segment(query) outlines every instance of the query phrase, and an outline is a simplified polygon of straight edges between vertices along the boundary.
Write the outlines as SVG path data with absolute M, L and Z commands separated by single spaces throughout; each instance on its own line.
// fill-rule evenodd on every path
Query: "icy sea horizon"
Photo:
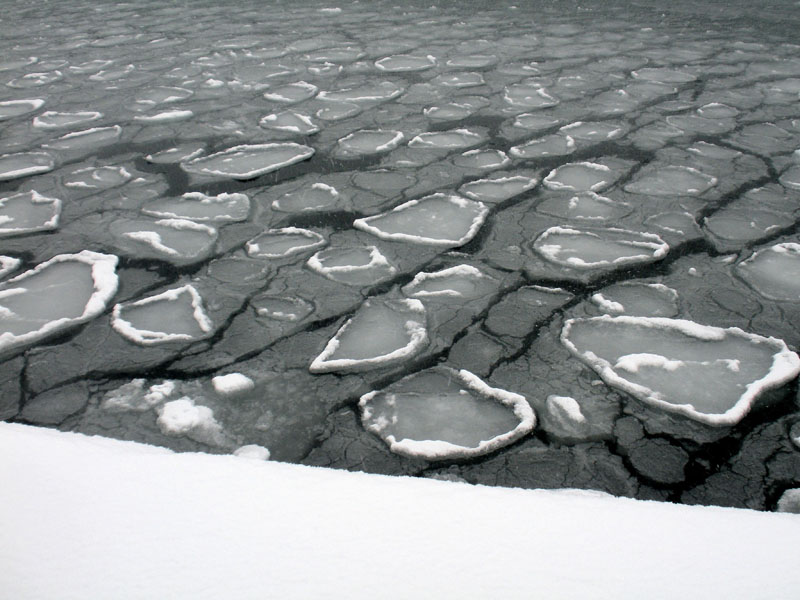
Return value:
M 195 451 L 370 472 L 529 488 L 583 488 L 643 499 L 800 512 L 800 356 L 800 86 L 799 3 L 538 2 L 513 4 L 356 2 L 343 4 L 272 2 L 65 2 L 31 4 L 13 1 L 0 22 L 0 419 Z

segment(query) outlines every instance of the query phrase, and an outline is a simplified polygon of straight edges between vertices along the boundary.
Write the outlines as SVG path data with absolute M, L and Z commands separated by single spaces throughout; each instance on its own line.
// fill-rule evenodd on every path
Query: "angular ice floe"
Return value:
M 620 123 L 606 121 L 588 122 L 578 121 L 571 124 L 561 127 L 559 131 L 563 134 L 571 137 L 574 139 L 596 142 L 606 141 L 616 139 L 622 136 L 627 130 L 626 126 Z
M 143 345 L 151 345 L 176 341 L 192 341 L 208 337 L 213 331 L 213 324 L 203 309 L 203 300 L 195 288 L 188 284 L 136 301 L 114 305 L 111 324 L 115 331 L 130 341 Z
M 0 181 L 5 181 L 51 171 L 55 168 L 55 162 L 53 158 L 50 154 L 43 152 L 24 152 L 12 154 L 0 155 Z
M 553 156 L 565 156 L 575 152 L 575 141 L 569 136 L 553 134 L 542 138 L 535 139 L 520 145 L 509 148 L 509 154 L 515 157 L 524 159 L 548 157 Z
M 268 294 L 262 294 L 250 300 L 250 304 L 258 315 L 256 316 L 275 320 L 293 322 L 299 321 L 314 312 L 315 308 L 314 304 L 302 298 L 295 296 L 280 296 Z
M 317 182 L 307 187 L 307 185 L 286 194 L 272 202 L 271 206 L 273 210 L 292 213 L 313 210 L 322 210 L 335 208 L 340 199 L 340 193 L 333 187 L 324 183 Z
M 504 99 L 507 103 L 514 107 L 526 109 L 537 109 L 550 107 L 558 104 L 559 100 L 551 95 L 543 88 L 535 84 L 523 84 L 512 84 L 505 88 Z
M 589 162 L 576 162 L 563 165 L 553 170 L 544 178 L 543 182 L 546 187 L 556 190 L 566 190 L 583 192 L 588 191 L 597 191 L 607 188 L 617 179 L 618 174 L 613 172 L 607 165 Z
M 800 373 L 800 357 L 789 349 L 783 341 L 745 332 L 738 328 L 722 328 L 703 325 L 688 320 L 623 316 L 613 317 L 605 316 L 586 319 L 569 319 L 564 325 L 561 336 L 562 343 L 576 356 L 597 372 L 606 384 L 628 393 L 646 403 L 715 426 L 733 425 L 745 416 L 762 393 L 791 381 Z
M 800 244 L 789 242 L 777 244 L 757 252 L 752 256 L 738 264 L 734 269 L 735 274 L 743 280 L 758 293 L 767 298 L 774 300 L 790 302 L 800 302 Z
M 397 273 L 397 268 L 374 246 L 342 247 L 338 246 L 319 251 L 309 258 L 306 264 L 313 271 L 329 279 L 349 285 L 355 285 L 359 286 L 372 285 L 390 278 Z
M 115 126 L 94 128 L 75 132 L 64 135 L 54 140 L 42 145 L 47 148 L 58 150 L 71 150 L 82 149 L 115 143 L 120 137 L 122 133 L 122 128 L 116 125 Z
M 411 282 L 402 287 L 402 293 L 409 297 L 428 299 L 441 299 L 449 301 L 453 299 L 458 299 L 467 301 L 482 297 L 492 293 L 497 289 L 497 282 L 474 266 L 462 264 L 431 273 L 418 273 Z
M 398 97 L 403 91 L 402 87 L 392 82 L 387 81 L 375 82 L 365 83 L 359 86 L 331 91 L 320 91 L 317 99 L 330 101 L 356 103 L 363 102 L 369 103 L 389 100 Z
M 428 343 L 425 306 L 417 299 L 392 299 L 370 298 L 363 303 L 356 312 L 337 332 L 308 368 L 313 373 L 348 371 L 361 371 L 393 365 L 408 360 L 420 352 Z
M 500 177 L 476 180 L 465 184 L 459 188 L 459 192 L 468 197 L 477 200 L 490 204 L 499 203 L 525 192 L 535 187 L 538 181 L 535 177 L 518 176 Z
M 607 287 L 591 296 L 591 301 L 601 310 L 611 315 L 623 314 L 635 316 L 656 317 L 675 317 L 678 313 L 678 293 L 673 289 L 662 284 L 652 283 L 624 282 Z
M 340 139 L 335 148 L 333 154 L 339 158 L 353 158 L 385 152 L 396 148 L 403 139 L 403 132 L 390 130 L 358 130 Z
M 28 114 L 37 110 L 45 104 L 45 99 L 24 99 L 22 100 L 14 100 L 0 101 L 0 122 Z
M 301 102 L 312 98 L 317 94 L 318 90 L 317 86 L 304 81 L 300 81 L 273 88 L 263 94 L 264 98 L 271 101 L 287 104 L 292 104 Z
M 318 249 L 326 244 L 326 240 L 322 235 L 310 230 L 293 227 L 270 229 L 246 243 L 246 251 L 249 256 L 261 258 L 283 258 Z
M 181 263 L 205 258 L 212 252 L 218 236 L 217 230 L 209 226 L 184 219 L 163 219 L 154 221 L 143 219 L 119 219 L 112 222 L 110 229 L 120 247 L 133 255 L 143 258 L 156 258 Z
M 385 441 L 392 452 L 411 457 L 432 460 L 467 458 L 483 455 L 508 445 L 530 432 L 536 421 L 534 412 L 524 397 L 518 394 L 490 386 L 469 371 L 438 366 L 406 377 L 382 390 L 369 392 L 360 398 L 361 418 L 365 428 Z
M 634 210 L 632 206 L 626 202 L 613 200 L 590 191 L 573 194 L 559 194 L 547 196 L 537 205 L 535 210 L 540 213 L 569 220 L 585 221 L 599 223 L 607 221 L 614 221 L 627 215 Z
M 196 158 L 205 154 L 205 148 L 202 144 L 192 143 L 187 143 L 160 151 L 150 155 L 145 156 L 145 161 L 155 164 L 175 164 Z
M 489 210 L 483 203 L 465 199 L 455 195 L 437 193 L 420 199 L 408 201 L 385 213 L 355 220 L 353 226 L 384 239 L 447 247 L 462 246 L 474 237 L 483 223 Z
M 402 72 L 421 71 L 429 69 L 436 65 L 436 58 L 430 55 L 425 56 L 403 55 L 393 55 L 377 60 L 374 64 L 379 70 L 389 72 Z
M 58 129 L 71 127 L 96 120 L 102 118 L 102 113 L 94 111 L 66 112 L 46 111 L 34 117 L 32 127 L 39 129 Z
M 464 128 L 445 131 L 435 132 L 428 132 L 417 135 L 408 142 L 408 147 L 414 147 L 440 149 L 450 149 L 467 148 L 482 143 L 486 140 L 486 134 L 475 132 Z
M 556 226 L 546 230 L 533 242 L 533 249 L 548 261 L 571 268 L 589 269 L 637 264 L 656 261 L 666 256 L 669 246 L 659 237 L 653 234 L 614 228 L 576 229 Z
M 642 169 L 634 180 L 624 186 L 625 191 L 639 194 L 659 196 L 687 195 L 692 196 L 701 194 L 717 184 L 717 178 L 705 174 L 695 168 L 682 166 L 658 165 L 651 168 Z
M 796 190 L 800 190 L 800 165 L 793 165 L 783 172 L 779 178 L 779 182 L 785 187 Z
M 214 154 L 197 158 L 180 163 L 181 168 L 187 172 L 200 175 L 228 177 L 234 179 L 246 180 L 255 178 L 259 176 L 310 158 L 314 153 L 314 149 L 304 145 L 288 142 L 236 146 Z
M 475 150 L 470 150 L 454 157 L 452 161 L 454 165 L 464 168 L 477 169 L 494 169 L 503 167 L 509 164 L 511 161 L 503 151 L 495 149 L 477 149 Z
M 177 198 L 159 198 L 144 205 L 141 210 L 145 214 L 157 217 L 180 219 L 202 222 L 238 222 L 246 220 L 249 214 L 250 204 L 248 196 L 242 193 L 221 193 L 215 196 L 211 196 L 198 192 L 188 192 Z
M 46 197 L 35 191 L 16 194 L 8 197 L 0 198 L 0 237 L 19 235 L 50 230 L 57 228 L 61 211 L 61 200 L 54 198 Z
M 123 184 L 132 178 L 131 174 L 122 166 L 118 167 L 107 166 L 97 168 L 91 167 L 80 169 L 71 173 L 63 179 L 64 186 L 69 188 L 90 189 L 109 189 Z
M 118 280 L 116 273 L 117 257 L 85 250 L 79 253 L 59 255 L 5 282 L 0 285 L 0 353 L 15 347 L 27 345 L 63 331 L 69 327 L 92 319 L 102 313 L 117 290 Z
M 230 373 L 225 375 L 216 376 L 212 378 L 212 385 L 217 394 L 224 396 L 233 396 L 254 389 L 255 385 L 252 379 L 240 373 Z
M 259 121 L 259 125 L 263 128 L 272 130 L 298 134 L 299 135 L 311 135 L 320 131 L 320 129 L 308 116 L 292 111 L 284 111 L 279 113 L 268 115 L 264 117 Z

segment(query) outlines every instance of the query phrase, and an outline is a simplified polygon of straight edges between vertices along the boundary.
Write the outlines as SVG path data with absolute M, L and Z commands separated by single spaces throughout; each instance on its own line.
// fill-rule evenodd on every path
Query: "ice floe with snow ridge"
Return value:
M 486 170 L 500 168 L 508 165 L 511 161 L 503 151 L 495 149 L 476 149 L 467 151 L 452 158 L 452 163 L 456 166 L 464 168 Z
M 298 81 L 273 88 L 263 94 L 264 98 L 271 101 L 287 104 L 292 104 L 301 102 L 310 99 L 317 95 L 318 89 L 315 85 L 302 81 Z
M 349 371 L 361 371 L 388 366 L 409 360 L 427 346 L 426 311 L 424 305 L 417 299 L 403 299 L 370 298 L 365 301 L 356 312 L 337 332 L 308 368 L 313 373 Z
M 665 257 L 670 247 L 659 237 L 653 234 L 614 228 L 577 229 L 555 226 L 546 230 L 533 242 L 533 249 L 548 261 L 564 266 L 582 269 L 589 269 L 632 265 L 653 262 Z
M 514 176 L 498 177 L 477 180 L 466 183 L 459 188 L 460 193 L 475 200 L 490 204 L 499 203 L 521 194 L 534 188 L 538 182 L 538 178 L 519 175 Z
M 600 223 L 608 221 L 615 221 L 631 213 L 634 209 L 631 205 L 623 201 L 615 200 L 599 195 L 594 192 L 566 193 L 556 193 L 545 197 L 535 208 L 536 212 L 564 219 Z
M 310 230 L 293 227 L 288 227 L 268 230 L 247 242 L 246 247 L 247 254 L 252 257 L 267 258 L 284 258 L 318 249 L 326 244 L 325 238 L 320 234 Z
M 565 164 L 553 170 L 544 178 L 543 182 L 546 187 L 556 190 L 585 191 L 600 191 L 612 185 L 620 175 L 604 164 L 589 162 L 578 162 Z
M 529 433 L 535 425 L 535 414 L 525 398 L 518 394 L 490 386 L 469 371 L 439 366 L 406 377 L 381 390 L 370 392 L 362 396 L 359 402 L 362 422 L 367 429 L 385 441 L 392 452 L 411 457 L 429 460 L 442 460 L 480 456 L 504 447 Z
M 432 84 L 446 87 L 457 88 L 463 88 L 479 86 L 485 83 L 482 73 L 477 72 L 467 71 L 468 72 L 445 73 L 438 75 L 431 80 Z
M 783 172 L 779 178 L 779 182 L 785 187 L 796 190 L 800 190 L 800 165 L 793 165 Z
M 342 89 L 319 92 L 318 99 L 328 101 L 355 103 L 363 102 L 370 103 L 384 101 L 393 99 L 401 95 L 404 88 L 392 82 L 386 81 L 372 82 Z
M 202 156 L 179 164 L 184 171 L 199 175 L 228 177 L 234 179 L 247 180 L 308 159 L 314 154 L 314 148 L 291 142 L 272 143 L 236 146 L 214 154 Z
M 141 345 L 150 345 L 178 341 L 192 341 L 208 337 L 213 331 L 213 324 L 205 312 L 201 296 L 192 285 L 187 284 L 140 300 L 115 305 L 112 314 L 111 324 L 115 331 L 127 339 Z
M 69 188 L 98 190 L 103 189 L 109 189 L 123 184 L 132 179 L 132 176 L 123 166 L 105 166 L 103 167 L 89 167 L 77 170 L 64 177 L 63 182 L 64 186 Z
M 565 322 L 561 336 L 562 343 L 576 356 L 597 372 L 606 384 L 621 390 L 650 405 L 714 426 L 734 425 L 748 413 L 759 396 L 794 379 L 800 371 L 800 358 L 781 340 L 748 333 L 736 327 L 724 328 L 702 325 L 689 320 L 624 316 L 612 317 L 606 316 L 585 319 L 571 319 Z
M 337 246 L 318 251 L 305 262 L 311 270 L 331 280 L 349 285 L 358 286 L 373 285 L 393 277 L 397 272 L 397 268 L 374 246 Z
M 332 155 L 338 158 L 349 159 L 390 151 L 397 147 L 404 138 L 404 134 L 400 131 L 386 130 L 369 130 L 365 129 L 353 132 L 338 140 Z
M 423 56 L 407 55 L 393 55 L 375 61 L 375 67 L 382 71 L 389 72 L 405 72 L 422 71 L 427 70 L 436 66 L 436 58 L 430 55 Z
M 447 301 L 456 299 L 469 301 L 495 292 L 497 288 L 497 282 L 491 277 L 485 274 L 479 269 L 470 265 L 463 264 L 430 273 L 426 272 L 418 273 L 411 282 L 402 287 L 402 293 L 408 297 L 426 299 L 441 299 Z
M 250 300 L 250 304 L 255 311 L 258 317 L 282 321 L 295 322 L 300 321 L 316 310 L 314 304 L 302 298 L 295 296 L 285 296 L 269 294 L 262 294 Z
M 0 237 L 6 237 L 56 229 L 58 225 L 61 211 L 61 200 L 44 196 L 35 191 L 29 191 L 6 197 L 0 198 Z
M 569 136 L 553 134 L 544 137 L 531 140 L 520 145 L 514 146 L 509 149 L 509 154 L 515 157 L 524 159 L 550 157 L 551 156 L 565 156 L 573 153 L 576 148 L 574 139 Z
M 277 211 L 290 213 L 315 210 L 334 210 L 343 199 L 340 194 L 334 187 L 324 183 L 317 182 L 310 185 L 306 185 L 300 188 L 290 192 L 274 200 L 271 204 L 272 209 Z
M 5 282 L 0 285 L 0 352 L 33 343 L 100 315 L 117 290 L 118 278 L 116 273 L 117 257 L 85 250 L 79 253 L 59 255 Z M 58 302 L 53 302 L 54 297 L 58 297 Z
M 507 86 L 504 93 L 504 99 L 507 103 L 516 108 L 529 109 L 538 109 L 551 107 L 559 104 L 559 100 L 547 92 L 541 85 L 521 83 Z
M 767 298 L 774 300 L 790 302 L 800 302 L 800 244 L 789 242 L 785 242 L 760 250 L 747 259 L 736 265 L 734 269 L 735 274 L 743 280 L 758 293 Z
M 21 153 L 0 155 L 0 181 L 5 181 L 47 172 L 52 171 L 55 167 L 55 162 L 53 158 L 50 154 L 43 152 L 23 152 Z
M 587 141 L 597 142 L 613 140 L 623 136 L 626 132 L 627 128 L 624 124 L 607 121 L 589 122 L 579 121 L 560 127 L 559 132 L 572 138 Z
M 126 219 L 120 218 L 111 222 L 110 231 L 114 236 L 119 248 L 132 256 L 139 258 L 152 258 L 166 260 L 175 264 L 181 265 L 207 258 L 213 250 L 218 236 L 217 230 L 213 227 L 185 219 L 162 219 L 158 220 L 140 219 Z
M 45 99 L 22 99 L 20 100 L 14 100 L 0 101 L 0 122 L 28 114 L 37 110 L 45 104 Z
M 164 218 L 185 219 L 200 222 L 240 222 L 246 220 L 249 214 L 250 204 L 248 196 L 242 193 L 222 193 L 212 196 L 199 192 L 187 192 L 180 197 L 160 198 L 149 202 L 142 207 L 142 213 L 153 216 Z
M 355 220 L 352 226 L 384 239 L 447 247 L 462 246 L 474 237 L 483 223 L 489 211 L 483 203 L 444 193 L 437 193 L 432 195 L 406 202 L 385 213 Z
M 145 156 L 145 161 L 155 164 L 176 164 L 194 159 L 205 154 L 205 149 L 204 145 L 196 143 L 186 143 Z
M 112 144 L 118 141 L 122 133 L 122 128 L 117 125 L 107 127 L 101 127 L 69 133 L 47 143 L 43 144 L 43 147 L 56 150 L 83 150 L 99 146 Z
M 638 194 L 660 196 L 686 195 L 691 196 L 700 195 L 718 183 L 716 177 L 707 175 L 692 167 L 659 165 L 644 168 L 639 172 L 634 180 L 624 186 L 625 191 Z
M 591 296 L 591 301 L 602 311 L 608 314 L 615 315 L 624 314 L 634 316 L 657 317 L 675 317 L 678 313 L 678 293 L 674 289 L 658 283 L 623 282 L 606 287 Z
M 267 115 L 260 120 L 259 124 L 262 128 L 272 130 L 298 134 L 299 135 L 311 135 L 320 131 L 320 129 L 308 116 L 292 111 L 283 111 L 283 112 Z
M 39 129 L 57 129 L 66 128 L 79 125 L 102 118 L 102 113 L 95 111 L 63 112 L 50 111 L 46 111 L 33 118 L 32 127 Z

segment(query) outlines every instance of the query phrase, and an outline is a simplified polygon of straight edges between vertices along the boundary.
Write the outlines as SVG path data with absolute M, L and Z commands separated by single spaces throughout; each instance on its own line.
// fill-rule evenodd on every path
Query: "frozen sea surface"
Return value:
M 800 331 L 800 69 L 797 4 L 791 1 L 769 3 L 541 2 L 472 6 L 467 3 L 270 3 L 268 19 L 262 2 L 164 4 L 155 1 L 27 3 L 9 0 L 0 20 L 0 392 L 0 419 L 143 442 L 182 451 L 247 454 L 295 463 L 515 487 L 584 488 L 639 498 L 775 510 L 787 491 L 800 487 L 800 413 L 796 377 Z M 398 405 L 408 386 L 435 382 Z

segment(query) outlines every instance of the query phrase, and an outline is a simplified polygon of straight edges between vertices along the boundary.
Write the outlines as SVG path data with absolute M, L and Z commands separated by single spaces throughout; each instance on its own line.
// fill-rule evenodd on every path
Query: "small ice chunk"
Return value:
M 255 460 L 260 460 L 265 461 L 270 459 L 270 451 L 265 447 L 258 445 L 252 444 L 239 447 L 233 453 L 233 455 L 238 457 Z
M 581 425 L 587 423 L 587 419 L 583 414 L 579 403 L 574 398 L 570 397 L 554 395 L 549 395 L 546 400 L 546 407 L 551 417 L 555 417 L 557 420 L 569 423 L 575 425 Z
M 215 445 L 222 445 L 225 439 L 222 427 L 215 419 L 212 409 L 206 406 L 196 404 L 194 399 L 186 397 L 168 402 L 158 408 L 158 415 L 157 424 L 164 435 L 181 436 L 186 436 L 206 444 Z
M 217 394 L 224 396 L 230 396 L 239 394 L 254 389 L 255 385 L 252 379 L 240 373 L 231 373 L 224 375 L 216 376 L 212 378 L 212 385 Z
M 785 490 L 779 499 L 777 505 L 777 512 L 800 514 L 800 488 L 794 488 Z

